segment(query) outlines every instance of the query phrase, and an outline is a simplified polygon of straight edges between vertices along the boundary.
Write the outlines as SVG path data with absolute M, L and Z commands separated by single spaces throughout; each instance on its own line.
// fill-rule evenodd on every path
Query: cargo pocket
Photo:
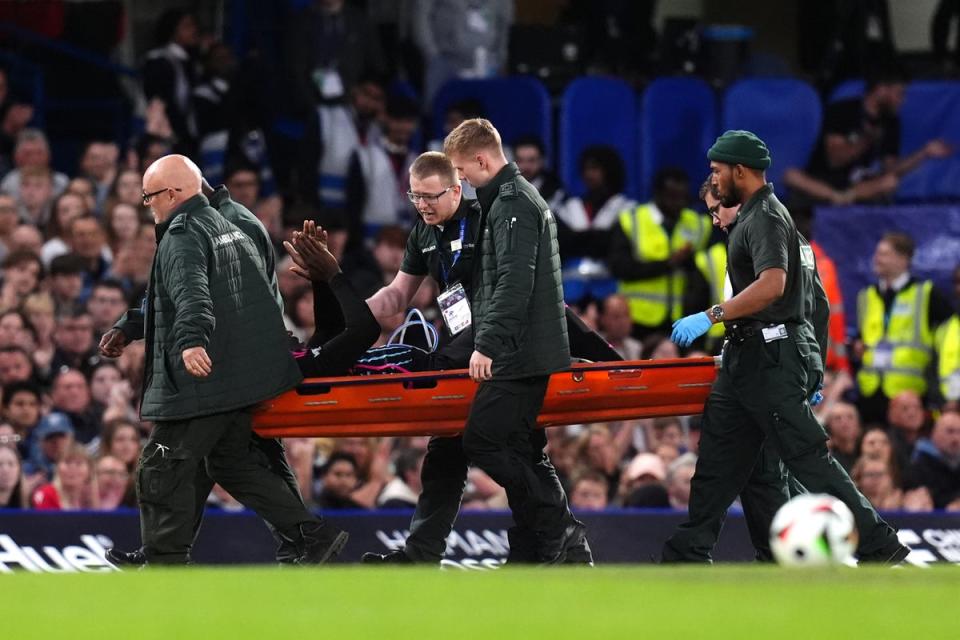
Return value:
M 189 458 L 188 452 L 178 451 L 173 451 L 157 443 L 151 443 L 152 451 L 144 454 L 137 478 L 136 489 L 138 498 L 141 503 L 162 504 L 167 504 L 183 482 L 185 474 L 189 472 L 187 462 Z
M 179 393 L 179 388 L 174 377 L 175 366 L 171 363 L 168 352 L 162 348 L 160 350 L 161 363 L 163 371 L 163 377 L 162 386 L 173 393 Z
M 781 409 L 773 411 L 772 418 L 775 438 L 779 445 L 779 452 L 782 459 L 789 460 L 800 456 L 824 445 L 828 437 L 822 425 L 805 408 L 805 404 L 796 409 Z

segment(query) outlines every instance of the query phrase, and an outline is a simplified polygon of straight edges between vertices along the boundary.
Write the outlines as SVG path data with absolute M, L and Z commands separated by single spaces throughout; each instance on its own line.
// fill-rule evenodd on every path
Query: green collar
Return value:
M 476 189 L 477 197 L 484 211 L 489 211 L 490 207 L 500 194 L 501 186 L 513 180 L 520 175 L 520 171 L 515 163 L 511 162 L 505 165 L 488 183 Z

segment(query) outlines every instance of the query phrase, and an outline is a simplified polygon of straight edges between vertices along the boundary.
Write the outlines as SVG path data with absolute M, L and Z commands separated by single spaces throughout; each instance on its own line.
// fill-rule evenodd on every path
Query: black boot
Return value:
M 553 565 L 568 563 L 568 556 L 574 549 L 581 548 L 586 544 L 586 528 L 582 523 L 575 521 L 566 527 L 561 536 L 555 539 L 542 543 L 538 553 L 539 563 L 546 565 Z
M 368 552 L 364 553 L 361 557 L 361 564 L 380 565 L 410 565 L 415 562 L 408 556 L 403 549 L 399 549 L 383 554 Z
M 128 552 L 120 550 L 114 547 L 105 552 L 106 559 L 111 563 L 117 566 L 132 566 L 137 567 L 144 566 L 147 560 L 144 552 L 142 548 Z
M 330 525 L 321 522 L 300 525 L 294 535 L 290 536 L 284 535 L 283 538 L 293 541 L 300 553 L 293 563 L 298 565 L 321 564 L 325 563 L 340 553 L 347 543 L 349 534 Z

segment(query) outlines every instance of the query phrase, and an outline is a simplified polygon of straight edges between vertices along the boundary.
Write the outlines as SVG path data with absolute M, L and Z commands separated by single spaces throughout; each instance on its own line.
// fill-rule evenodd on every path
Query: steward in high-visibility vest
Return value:
M 810 244 L 814 252 L 818 272 L 829 302 L 830 319 L 829 323 L 828 346 L 825 365 L 827 369 L 836 371 L 840 370 L 849 371 L 850 367 L 846 342 L 846 322 L 843 298 L 835 264 L 832 260 L 814 240 Z
M 949 402 L 955 402 L 960 401 L 960 315 L 954 315 L 937 330 L 935 341 L 938 359 L 937 375 L 943 399 Z
M 863 354 L 857 381 L 861 397 L 860 406 L 864 422 L 884 419 L 889 399 L 904 391 L 912 391 L 923 397 L 928 390 L 927 377 L 933 358 L 935 330 L 954 313 L 949 303 L 934 287 L 932 282 L 915 280 L 910 276 L 909 267 L 914 251 L 914 241 L 904 233 L 892 232 L 884 235 L 878 244 L 873 257 L 873 266 L 880 282 L 860 290 L 857 300 L 857 323 Z

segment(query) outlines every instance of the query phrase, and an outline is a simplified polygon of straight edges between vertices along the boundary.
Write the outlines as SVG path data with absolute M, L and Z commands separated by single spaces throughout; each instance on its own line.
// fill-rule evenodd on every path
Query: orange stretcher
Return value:
M 477 387 L 464 369 L 450 371 L 308 379 L 296 388 L 262 404 L 254 417 L 254 429 L 263 437 L 315 437 L 453 435 L 462 431 Z M 576 364 L 551 376 L 538 425 L 543 427 L 701 413 L 715 377 L 719 358 L 697 358 Z

